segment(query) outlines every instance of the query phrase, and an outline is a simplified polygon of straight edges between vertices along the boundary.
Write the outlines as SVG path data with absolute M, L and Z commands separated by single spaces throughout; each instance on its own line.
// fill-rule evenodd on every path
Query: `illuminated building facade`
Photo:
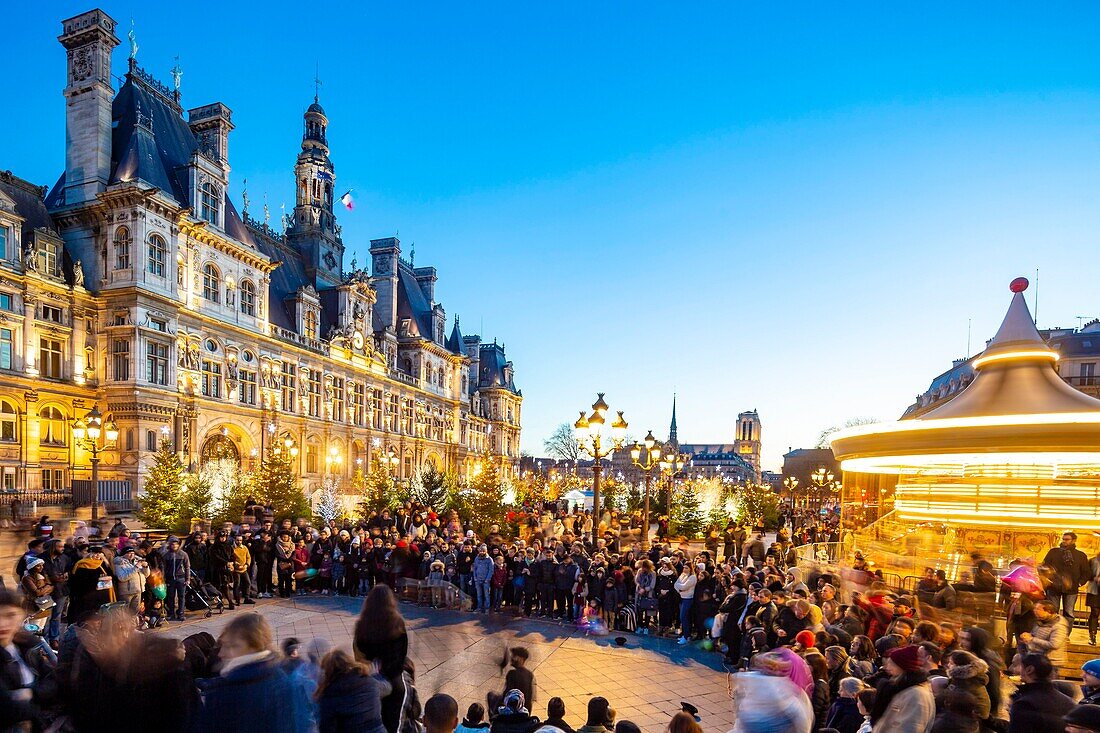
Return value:
M 337 199 L 326 112 L 315 98 L 304 113 L 300 149 L 288 151 L 296 194 L 295 207 L 276 225 L 250 217 L 246 196 L 239 211 L 230 197 L 229 133 L 234 129 L 232 111 L 219 101 L 184 110 L 176 69 L 174 88 L 159 81 L 136 64 L 136 43 L 117 93 L 113 85 L 111 53 L 118 44 L 114 20 L 98 9 L 64 20 L 59 40 L 67 55 L 65 171 L 49 191 L 7 174 L 0 182 L 0 490 L 62 489 L 74 478 L 87 478 L 88 454 L 73 445 L 70 425 L 94 406 L 113 417 L 120 430 L 119 442 L 104 453 L 100 478 L 129 480 L 136 488 L 162 437 L 168 436 L 191 467 L 211 458 L 233 458 L 248 466 L 274 441 L 294 443 L 305 490 L 312 491 L 328 473 L 349 477 L 384 451 L 398 478 L 408 478 L 428 462 L 466 477 L 486 452 L 510 476 L 518 462 L 522 399 L 503 345 L 462 333 L 456 317 L 451 325 L 436 295 L 436 268 L 412 266 L 396 237 L 371 240 L 367 267 L 345 266 L 346 245 L 333 207 Z

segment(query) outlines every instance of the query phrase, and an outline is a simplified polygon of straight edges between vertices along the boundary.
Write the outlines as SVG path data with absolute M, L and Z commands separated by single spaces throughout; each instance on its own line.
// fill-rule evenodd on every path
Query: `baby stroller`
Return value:
M 218 610 L 219 614 L 224 611 L 225 601 L 221 594 L 212 584 L 202 581 L 195 572 L 191 570 L 191 576 L 185 594 L 185 606 L 187 610 L 196 611 L 205 611 L 204 617 L 208 618 L 212 616 L 214 609 Z

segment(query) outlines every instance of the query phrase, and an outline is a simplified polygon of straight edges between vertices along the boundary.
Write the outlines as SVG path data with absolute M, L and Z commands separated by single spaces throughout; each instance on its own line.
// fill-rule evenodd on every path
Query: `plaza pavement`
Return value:
M 537 619 L 523 619 L 504 614 L 479 614 L 430 609 L 404 603 L 400 607 L 409 628 L 410 654 L 417 668 L 416 685 L 422 702 L 439 691 L 456 698 L 462 715 L 471 702 L 485 702 L 488 691 L 502 691 L 503 681 L 499 665 L 505 646 L 526 646 L 532 654 L 528 666 L 535 673 L 537 688 L 533 713 L 544 720 L 548 700 L 556 695 L 566 702 L 566 720 L 576 729 L 584 724 L 587 700 L 594 695 L 603 695 L 617 711 L 617 718 L 635 721 L 645 733 L 662 733 L 683 699 L 699 707 L 703 729 L 709 733 L 724 733 L 733 727 L 733 710 L 727 690 L 727 677 L 718 655 L 689 646 L 680 648 L 674 640 L 623 634 L 629 640 L 625 648 L 616 647 L 611 636 L 587 638 L 572 627 Z M 304 642 L 318 637 L 349 650 L 361 599 L 307 596 L 265 601 L 243 608 L 261 613 L 272 626 L 277 642 L 293 635 Z M 206 630 L 216 637 L 223 626 L 241 609 L 204 619 L 196 618 L 157 632 L 178 638 Z

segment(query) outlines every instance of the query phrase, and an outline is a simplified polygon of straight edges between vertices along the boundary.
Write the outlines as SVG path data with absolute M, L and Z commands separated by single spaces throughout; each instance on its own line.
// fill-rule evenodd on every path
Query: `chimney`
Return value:
M 95 200 L 96 195 L 105 190 L 110 174 L 112 134 L 112 101 L 115 93 L 111 83 L 111 51 L 120 43 L 115 34 L 116 22 L 101 10 L 96 9 L 63 21 L 63 33 L 57 38 L 67 51 L 67 84 L 63 92 L 66 100 L 66 144 L 65 203 L 70 205 Z
M 220 165 L 224 171 L 228 171 L 228 135 L 234 128 L 231 118 L 231 110 L 225 105 L 219 102 L 188 110 L 188 125 L 199 142 L 199 149 L 208 157 Z

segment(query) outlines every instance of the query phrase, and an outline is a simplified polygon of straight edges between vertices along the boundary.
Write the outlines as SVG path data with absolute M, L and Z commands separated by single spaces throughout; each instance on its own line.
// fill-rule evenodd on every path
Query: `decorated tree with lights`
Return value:
M 671 530 L 673 534 L 681 535 L 688 539 L 695 539 L 701 534 L 704 527 L 705 517 L 696 488 L 693 482 L 689 481 L 684 484 L 682 489 L 674 494 L 671 500 L 672 510 L 670 517 Z
M 504 485 L 501 479 L 499 469 L 490 456 L 486 455 L 481 459 L 479 471 L 470 481 L 464 493 L 463 509 L 468 513 L 463 518 L 469 520 L 472 527 L 479 536 L 486 537 L 492 524 L 501 524 L 504 512 Z
M 273 508 L 276 519 L 305 517 L 311 516 L 309 503 L 294 474 L 289 452 L 269 449 L 256 472 L 252 476 L 251 485 L 254 499 Z
M 178 455 L 167 440 L 163 440 L 154 458 L 154 463 L 145 479 L 144 492 L 139 499 L 139 507 L 136 513 L 138 519 L 150 528 L 163 528 L 175 532 L 187 530 L 190 517 L 185 515 L 187 487 L 185 486 L 187 477 L 186 470 Z
M 418 474 L 411 484 L 412 488 L 409 496 L 412 500 L 429 507 L 439 512 L 448 506 L 451 492 L 456 488 L 456 477 L 452 474 L 441 471 L 432 463 L 428 463 Z
M 341 505 L 338 494 L 339 479 L 330 475 L 323 480 L 319 494 L 316 509 L 317 514 L 325 525 L 329 524 L 340 516 L 342 512 Z
M 769 485 L 749 482 L 739 487 L 734 496 L 736 515 L 739 522 L 754 526 L 775 527 L 778 522 L 779 497 Z
M 369 515 L 371 511 L 380 511 L 385 508 L 392 508 L 400 503 L 396 483 L 389 471 L 380 461 L 373 461 L 369 471 L 364 478 L 361 493 L 365 497 L 359 506 L 360 514 L 365 517 Z

